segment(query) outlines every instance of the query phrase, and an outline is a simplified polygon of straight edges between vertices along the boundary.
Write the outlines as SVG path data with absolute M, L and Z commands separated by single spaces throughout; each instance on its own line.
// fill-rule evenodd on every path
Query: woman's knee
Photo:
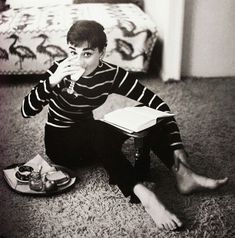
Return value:
M 93 140 L 96 147 L 98 147 L 108 151 L 116 150 L 117 147 L 119 151 L 125 139 L 114 127 L 108 124 L 101 121 L 96 121 L 96 123 L 95 127 L 93 131 L 93 136 L 92 140 Z

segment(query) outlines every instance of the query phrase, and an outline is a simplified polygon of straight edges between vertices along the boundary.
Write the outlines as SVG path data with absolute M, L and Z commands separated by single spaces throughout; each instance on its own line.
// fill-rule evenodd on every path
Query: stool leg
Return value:
M 135 169 L 139 178 L 142 182 L 149 174 L 150 170 L 150 162 L 149 149 L 144 148 L 143 138 L 136 138 L 134 139 L 135 149 Z

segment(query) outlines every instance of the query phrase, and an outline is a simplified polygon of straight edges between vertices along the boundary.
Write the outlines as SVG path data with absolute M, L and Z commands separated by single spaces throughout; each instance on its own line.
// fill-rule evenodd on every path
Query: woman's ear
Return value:
M 106 47 L 103 47 L 105 48 L 101 51 L 103 52 L 100 52 L 100 59 L 101 61 L 104 57 L 106 52 Z

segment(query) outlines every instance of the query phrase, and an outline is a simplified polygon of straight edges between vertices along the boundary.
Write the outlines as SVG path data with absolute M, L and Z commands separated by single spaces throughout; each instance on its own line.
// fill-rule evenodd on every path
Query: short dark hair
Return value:
M 67 34 L 67 42 L 76 47 L 79 46 L 85 42 L 87 42 L 90 48 L 98 48 L 100 52 L 107 46 L 107 39 L 106 35 L 104 31 L 104 27 L 102 25 L 95 21 L 91 20 L 78 20 L 71 26 Z

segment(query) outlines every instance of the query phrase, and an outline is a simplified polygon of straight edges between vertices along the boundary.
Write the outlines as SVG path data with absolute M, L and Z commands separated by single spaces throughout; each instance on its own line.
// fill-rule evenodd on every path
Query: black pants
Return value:
M 126 159 L 121 150 L 124 141 L 128 139 L 128 136 L 124 135 L 116 130 L 111 126 L 101 121 L 95 120 L 88 120 L 73 127 L 64 129 L 56 128 L 46 125 L 45 130 L 45 143 L 46 153 L 51 160 L 55 163 L 69 167 L 77 166 L 84 163 L 84 161 L 89 163 L 98 162 L 104 167 L 108 174 L 111 182 L 117 184 L 117 185 L 125 196 L 131 196 L 134 202 L 136 198 L 133 192 L 133 187 L 140 182 L 140 179 L 137 172 L 129 161 Z M 173 154 L 168 145 L 167 138 L 160 125 L 154 127 L 149 135 L 145 140 L 145 149 L 148 150 L 152 149 L 157 155 L 166 165 L 169 169 L 173 164 Z

